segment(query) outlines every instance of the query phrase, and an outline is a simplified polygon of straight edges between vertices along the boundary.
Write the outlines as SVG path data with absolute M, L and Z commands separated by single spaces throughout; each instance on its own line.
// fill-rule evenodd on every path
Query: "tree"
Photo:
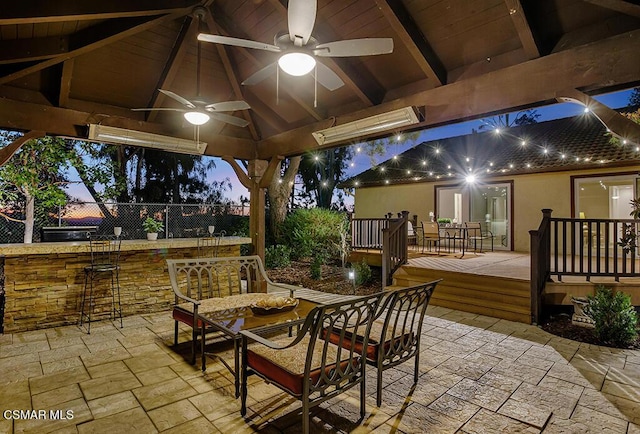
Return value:
M 300 166 L 300 173 L 306 192 L 312 195 L 315 201 L 316 206 L 327 209 L 331 208 L 334 190 L 336 185 L 343 180 L 349 159 L 353 157 L 353 149 L 349 146 L 305 154 L 302 159 Z
M 365 142 L 363 145 L 363 151 L 369 158 L 372 166 L 378 165 L 375 158 L 377 156 L 383 156 L 387 154 L 390 146 L 397 145 L 406 146 L 410 144 L 413 144 L 419 140 L 422 131 L 411 131 L 396 135 L 384 137 Z
M 72 146 L 63 139 L 55 137 L 44 137 L 26 142 L 22 147 L 4 166 L 0 167 L 0 203 L 3 209 L 20 202 L 24 204 L 24 219 L 15 218 L 3 211 L 0 214 L 7 219 L 21 223 L 25 226 L 23 243 L 31 243 L 33 239 L 33 231 L 36 212 L 36 201 L 41 208 L 48 208 L 65 204 L 68 197 L 62 187 L 68 183 L 65 173 L 69 166 L 69 162 L 77 158 Z M 17 136 L 11 133 L 4 134 L 4 140 L 12 140 Z
M 70 162 L 76 170 L 82 182 L 105 217 L 109 220 L 112 216 L 111 212 L 103 202 L 115 200 L 120 201 L 128 199 L 126 188 L 126 172 L 123 167 L 127 162 L 121 158 L 125 155 L 125 147 L 112 145 L 92 143 L 81 141 L 74 141 L 74 151 L 78 157 L 71 160 Z
M 270 230 L 277 243 L 281 236 L 281 227 L 287 215 L 287 208 L 293 189 L 296 175 L 298 171 L 302 157 L 298 156 L 280 162 L 276 172 L 276 176 L 273 177 L 268 188 L 269 207 L 270 219 Z
M 541 116 L 535 109 L 530 109 L 519 112 L 514 116 L 510 113 L 495 116 L 491 118 L 483 119 L 484 124 L 479 127 L 479 130 L 503 128 L 533 124 L 537 123 L 537 118 Z
M 629 106 L 640 106 L 640 87 L 635 87 L 637 88 L 634 88 L 629 98 Z

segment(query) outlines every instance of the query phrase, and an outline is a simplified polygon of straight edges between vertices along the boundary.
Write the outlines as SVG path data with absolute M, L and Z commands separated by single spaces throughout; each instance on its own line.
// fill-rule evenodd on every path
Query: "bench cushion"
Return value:
M 250 305 L 259 301 L 273 297 L 275 295 L 259 293 L 250 293 L 248 294 L 240 294 L 224 297 L 218 297 L 201 300 L 201 303 L 198 308 L 199 313 L 206 313 L 250 306 Z M 193 326 L 193 311 L 194 307 L 193 303 L 188 302 L 176 305 L 173 310 L 173 318 L 178 321 Z M 201 323 L 197 325 L 201 328 Z

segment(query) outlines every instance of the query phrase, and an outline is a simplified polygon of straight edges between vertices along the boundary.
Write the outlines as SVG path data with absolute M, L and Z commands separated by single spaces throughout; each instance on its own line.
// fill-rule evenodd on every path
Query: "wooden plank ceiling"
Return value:
M 178 112 L 132 112 L 133 107 L 179 107 L 176 102 L 157 91 L 159 87 L 190 98 L 195 97 L 199 77 L 201 98 L 211 102 L 245 99 L 253 109 L 235 114 L 251 122 L 246 129 L 212 120 L 200 129 L 201 139 L 209 144 L 205 153 L 247 159 L 299 154 L 318 147 L 310 132 L 409 105 L 421 113 L 420 129 L 551 102 L 565 91 L 577 89 L 590 95 L 640 84 L 640 7 L 637 2 L 618 0 L 371 0 L 319 0 L 313 36 L 321 42 L 370 37 L 391 37 L 395 46 L 392 54 L 366 57 L 322 59 L 346 84 L 333 92 L 318 86 L 318 106 L 314 108 L 314 80 L 309 76 L 295 78 L 281 73 L 277 100 L 275 75 L 254 86 L 241 86 L 242 81 L 278 58 L 276 53 L 201 43 L 201 71 L 197 70 L 198 31 L 273 43 L 276 34 L 287 30 L 287 0 L 116 0 L 108 2 L 40 1 L 7 3 L 0 10 L 0 128 L 29 131 L 44 131 L 58 136 L 86 137 L 89 122 L 192 139 L 194 132 Z M 203 20 L 197 20 L 194 7 L 204 6 Z

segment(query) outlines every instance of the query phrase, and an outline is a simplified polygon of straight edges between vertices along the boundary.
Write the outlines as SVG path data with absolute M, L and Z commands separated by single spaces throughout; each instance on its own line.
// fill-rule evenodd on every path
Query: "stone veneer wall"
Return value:
M 89 254 L 72 253 L 74 254 L 29 255 L 15 257 L 6 257 L 4 266 L 6 301 L 4 321 L 5 332 L 24 331 L 78 323 L 80 312 L 82 291 L 84 287 L 84 267 L 91 262 Z M 167 310 L 175 300 L 171 287 L 165 259 L 196 258 L 197 248 L 173 248 L 144 251 L 122 251 L 120 259 L 120 288 L 123 316 Z M 94 287 L 95 303 L 92 320 L 107 319 L 111 308 L 110 280 L 106 272 Z M 218 256 L 240 256 L 240 247 L 237 245 L 219 247 Z

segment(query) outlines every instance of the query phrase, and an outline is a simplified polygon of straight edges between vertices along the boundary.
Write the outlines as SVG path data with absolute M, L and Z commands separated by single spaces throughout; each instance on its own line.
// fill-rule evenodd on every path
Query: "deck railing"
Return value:
M 588 282 L 593 277 L 612 277 L 617 281 L 622 277 L 637 277 L 640 270 L 640 259 L 636 251 L 637 234 L 640 227 L 640 221 L 631 219 L 593 219 L 555 218 L 551 217 L 552 210 L 542 210 L 543 218 L 538 230 L 530 231 L 531 241 L 531 273 L 532 321 L 537 322 L 541 312 L 541 297 L 546 281 L 555 275 L 560 282 L 564 276 L 584 276 Z
M 393 273 L 402 265 L 406 263 L 408 259 L 408 211 L 403 211 L 398 218 L 386 218 L 364 219 L 356 218 L 351 220 L 352 249 L 376 250 L 381 251 L 382 257 L 382 273 L 383 285 L 391 285 Z

